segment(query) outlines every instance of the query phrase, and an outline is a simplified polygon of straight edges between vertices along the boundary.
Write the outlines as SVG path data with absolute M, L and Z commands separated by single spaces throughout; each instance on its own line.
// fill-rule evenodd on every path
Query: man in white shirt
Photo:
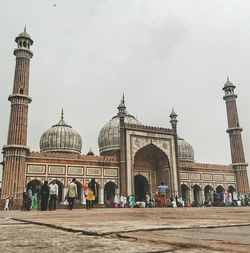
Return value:
M 56 210 L 57 203 L 58 193 L 58 185 L 56 184 L 56 180 L 53 180 L 51 184 L 49 186 L 49 210 Z

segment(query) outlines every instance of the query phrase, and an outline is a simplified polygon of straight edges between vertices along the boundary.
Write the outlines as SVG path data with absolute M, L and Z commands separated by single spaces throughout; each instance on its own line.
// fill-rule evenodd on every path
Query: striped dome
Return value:
M 178 138 L 178 156 L 180 161 L 183 161 L 194 162 L 194 151 L 192 146 L 183 139 L 179 137 Z
M 56 124 L 51 127 L 51 128 L 44 132 L 40 139 L 40 151 L 43 152 L 58 152 L 77 153 L 81 153 L 82 143 L 81 137 L 71 126 L 66 123 L 63 117 L 63 111 L 62 114 L 60 121 Z
M 115 151 L 120 149 L 120 123 L 118 115 L 116 115 L 108 122 L 107 122 L 101 130 L 99 134 L 98 141 L 100 154 L 104 154 L 104 152 L 111 151 Z M 140 125 L 142 125 L 142 123 L 133 116 L 129 114 L 125 111 L 126 114 L 124 119 L 125 123 Z

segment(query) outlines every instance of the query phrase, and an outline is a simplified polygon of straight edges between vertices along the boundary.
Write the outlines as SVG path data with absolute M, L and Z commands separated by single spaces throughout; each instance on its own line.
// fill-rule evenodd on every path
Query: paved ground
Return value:
M 179 253 L 204 252 L 250 252 L 250 207 L 226 207 L 224 208 L 183 208 L 173 209 L 169 208 L 165 209 L 160 208 L 148 209 L 96 209 L 89 211 L 80 209 L 71 211 L 67 210 L 62 210 L 43 212 L 34 211 L 30 212 L 12 211 L 0 211 L 0 252 L 86 252 L 90 253 L 95 252 L 170 252 Z

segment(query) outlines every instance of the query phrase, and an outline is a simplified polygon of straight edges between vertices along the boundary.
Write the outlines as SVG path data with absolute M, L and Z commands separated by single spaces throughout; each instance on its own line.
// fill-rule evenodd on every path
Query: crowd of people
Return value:
M 212 192 L 207 196 L 205 200 L 195 200 L 191 202 L 188 198 L 180 198 L 177 196 L 168 196 L 168 187 L 162 182 L 158 187 L 157 191 L 152 196 L 147 192 L 143 199 L 136 200 L 135 194 L 127 197 L 122 194 L 120 198 L 116 196 L 113 201 L 109 200 L 106 203 L 106 207 L 122 207 L 141 208 L 164 207 L 169 207 L 173 208 L 180 207 L 209 207 L 232 206 L 250 206 L 250 200 L 248 196 L 244 195 L 240 195 L 236 199 L 236 194 L 220 192 Z
M 188 198 L 178 198 L 178 196 L 168 196 L 168 186 L 162 182 L 159 186 L 155 194 L 151 196 L 148 191 L 143 198 L 137 199 L 135 195 L 126 196 L 122 194 L 113 196 L 113 199 L 108 199 L 105 204 L 105 207 L 136 208 L 168 207 L 173 207 L 171 208 L 180 207 L 225 206 L 246 206 L 250 205 L 249 196 L 240 195 L 236 200 L 232 193 L 217 192 L 209 193 L 205 200 L 189 202 Z M 51 210 L 56 210 L 58 205 L 58 186 L 55 179 L 49 185 L 47 180 L 43 185 L 34 189 L 30 187 L 27 191 L 23 193 L 22 211 L 40 210 L 43 211 Z M 97 200 L 97 184 L 92 177 L 91 181 L 84 185 L 83 189 L 83 193 L 86 200 L 86 209 L 89 210 L 93 209 L 94 204 Z M 68 209 L 73 210 L 75 200 L 78 196 L 76 178 L 74 178 L 68 185 L 67 193 L 65 199 L 68 203 Z M 6 200 L 4 210 L 10 210 L 13 208 L 14 198 L 9 196 Z

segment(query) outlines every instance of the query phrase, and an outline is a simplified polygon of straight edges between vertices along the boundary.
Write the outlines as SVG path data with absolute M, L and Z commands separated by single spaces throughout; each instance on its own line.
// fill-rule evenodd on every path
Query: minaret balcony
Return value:
M 23 104 L 27 105 L 27 104 L 31 103 L 32 99 L 32 98 L 23 94 L 11 94 L 13 95 L 9 95 L 8 99 L 11 103 L 16 104 Z
M 239 127 L 233 127 L 229 128 L 225 131 L 228 133 L 232 135 L 233 134 L 237 134 L 243 131 L 243 128 Z

